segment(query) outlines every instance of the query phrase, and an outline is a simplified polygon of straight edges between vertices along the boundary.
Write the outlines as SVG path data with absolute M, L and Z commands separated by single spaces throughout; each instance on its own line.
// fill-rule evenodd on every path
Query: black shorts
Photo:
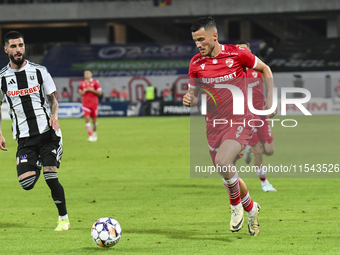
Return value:
M 62 140 L 61 131 L 55 132 L 52 128 L 50 130 L 42 134 L 36 136 L 18 139 L 18 147 L 16 156 L 17 158 L 17 172 L 18 176 L 29 171 L 41 171 L 41 165 L 46 166 L 56 166 L 58 169 L 59 167 L 63 151 L 62 146 Z

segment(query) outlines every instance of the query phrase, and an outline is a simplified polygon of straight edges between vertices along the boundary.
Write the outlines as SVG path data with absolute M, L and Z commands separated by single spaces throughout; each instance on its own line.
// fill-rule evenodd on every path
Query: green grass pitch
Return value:
M 0 151 L 0 188 L 1 192 L 0 227 L 0 254 L 223 254 L 339 254 L 340 210 L 338 195 L 340 179 L 334 178 L 273 178 L 267 177 L 278 191 L 270 193 L 261 192 L 258 178 L 245 178 L 252 198 L 262 206 L 260 214 L 261 232 L 257 237 L 248 236 L 246 224 L 239 233 L 230 233 L 229 228 L 230 212 L 227 193 L 220 179 L 212 178 L 208 179 L 190 178 L 190 117 L 146 117 L 142 118 L 100 118 L 98 128 L 98 142 L 88 143 L 83 119 L 60 119 L 64 143 L 64 154 L 58 176 L 65 190 L 71 229 L 65 232 L 55 232 L 57 212 L 42 175 L 33 190 L 25 191 L 19 185 L 16 174 L 16 142 L 11 137 L 10 120 L 3 120 L 2 130 L 7 142 L 8 152 Z M 312 116 L 308 117 L 293 117 L 299 121 L 297 128 L 284 128 L 279 125 L 274 128 L 275 155 L 263 159 L 272 165 L 340 163 L 339 152 L 339 116 Z M 114 248 L 104 249 L 97 246 L 91 239 L 90 228 L 97 219 L 106 216 L 113 217 L 121 223 L 123 233 L 120 242 Z M 241 158 L 240 165 L 244 164 Z

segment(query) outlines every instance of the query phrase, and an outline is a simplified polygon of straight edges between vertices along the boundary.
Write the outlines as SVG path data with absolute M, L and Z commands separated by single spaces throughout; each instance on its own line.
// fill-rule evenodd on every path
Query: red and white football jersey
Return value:
M 100 91 L 101 89 L 99 82 L 96 80 L 91 78 L 91 79 L 88 83 L 86 80 L 82 80 L 79 87 L 79 91 L 83 91 L 85 89 L 89 87 L 91 87 L 95 90 Z M 93 105 L 93 104 L 97 105 L 99 101 L 98 98 L 98 96 L 91 92 L 87 91 L 83 97 L 82 96 L 82 101 L 83 105 Z
M 263 107 L 265 103 L 264 91 L 263 87 L 263 83 L 261 73 L 251 69 L 247 69 L 247 83 L 249 88 L 252 88 L 252 93 L 253 105 L 255 109 L 259 110 L 263 110 Z
M 252 117 L 247 105 L 247 95 L 246 68 L 254 68 L 257 64 L 257 58 L 247 49 L 242 47 L 238 47 L 234 45 L 222 45 L 222 50 L 216 57 L 203 57 L 200 52 L 192 58 L 189 67 L 189 88 L 202 88 L 202 93 L 207 94 L 207 107 L 206 122 L 208 126 L 213 126 L 213 119 L 225 119 L 234 121 L 241 121 L 244 119 L 251 119 Z M 233 115 L 233 99 L 231 91 L 228 89 L 214 89 L 214 84 L 227 84 L 237 86 L 242 91 L 244 98 L 244 115 Z M 214 99 L 209 95 L 204 90 L 209 91 L 213 95 Z M 219 128 L 225 128 L 225 125 L 219 125 Z M 215 105 L 214 98 L 216 102 Z

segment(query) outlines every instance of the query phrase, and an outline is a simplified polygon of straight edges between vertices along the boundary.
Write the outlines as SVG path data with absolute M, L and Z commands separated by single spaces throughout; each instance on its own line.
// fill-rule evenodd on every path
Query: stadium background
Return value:
M 178 103 L 187 89 L 187 70 L 190 59 L 197 52 L 189 31 L 190 25 L 198 16 L 212 15 L 217 20 L 220 42 L 233 43 L 239 39 L 250 40 L 253 52 L 271 67 L 275 75 L 275 87 L 305 87 L 311 92 L 313 100 L 309 104 L 314 113 L 335 113 L 339 111 L 338 103 L 326 99 L 337 97 L 335 90 L 340 84 L 340 52 L 338 48 L 340 31 L 339 1 L 302 1 L 254 1 L 240 2 L 228 1 L 197 1 L 128 0 L 106 1 L 2 0 L 0 12 L 0 40 L 6 32 L 15 29 L 20 30 L 26 36 L 27 58 L 34 62 L 43 64 L 48 68 L 55 81 L 60 96 L 64 87 L 70 92 L 70 101 L 76 102 L 80 100 L 77 90 L 84 69 L 91 69 L 103 88 L 102 102 L 107 102 L 114 83 L 120 92 L 123 85 L 128 88 L 130 105 L 108 104 L 100 108 L 103 116 L 143 115 L 143 105 L 136 102 L 144 102 L 144 90 L 148 83 L 157 88 L 157 96 L 160 100 L 151 107 L 151 114 L 188 114 L 188 110 Z M 174 97 L 173 108 L 162 104 L 162 92 L 167 83 L 171 86 Z M 61 106 L 65 116 L 79 116 L 80 111 L 79 104 Z M 7 56 L 1 53 L 0 60 L 1 67 L 7 63 Z M 301 112 L 293 110 L 292 114 Z
M 15 141 L 11 139 L 9 119 L 1 124 L 11 155 L 0 153 L 0 183 L 3 194 L 0 227 L 3 231 L 0 236 L 1 252 L 5 254 L 69 254 L 96 254 L 88 229 L 98 217 L 111 215 L 119 220 L 123 229 L 123 237 L 116 249 L 122 253 L 167 254 L 222 254 L 224 249 L 238 253 L 246 254 L 244 247 L 255 247 L 250 254 L 340 254 L 336 244 L 338 237 L 338 202 L 334 194 L 338 189 L 339 179 L 274 179 L 273 184 L 279 191 L 274 194 L 261 194 L 257 179 L 247 180 L 253 197 L 261 201 L 262 232 L 258 239 L 250 239 L 245 230 L 235 235 L 230 234 L 227 227 L 228 215 L 227 196 L 222 184 L 216 180 L 189 179 L 189 120 L 184 117 L 103 118 L 99 120 L 99 141 L 91 147 L 87 141 L 83 120 L 79 119 L 80 113 L 77 90 L 84 68 L 92 69 L 103 88 L 102 116 L 131 116 L 144 114 L 144 89 L 148 82 L 157 87 L 158 98 L 168 82 L 173 88 L 174 102 L 164 103 L 161 98 L 153 103 L 151 115 L 189 115 L 188 109 L 182 106 L 181 99 L 187 88 L 187 69 L 190 59 L 196 51 L 189 29 L 195 18 L 211 15 L 217 20 L 220 42 L 232 43 L 241 38 L 251 42 L 252 51 L 273 69 L 276 87 L 304 87 L 311 91 L 312 98 L 307 107 L 314 117 L 297 116 L 300 125 L 294 129 L 274 128 L 276 152 L 274 156 L 264 159 L 272 164 L 338 163 L 339 120 L 340 102 L 335 91 L 340 82 L 340 49 L 340 1 L 293 0 L 283 1 L 178 0 L 166 1 L 138 0 L 105 1 L 33 0 L 0 0 L 0 38 L 3 45 L 3 35 L 11 30 L 20 30 L 25 36 L 27 59 L 46 65 L 55 80 L 59 94 L 65 86 L 72 95 L 72 103 L 60 103 L 61 117 L 78 117 L 60 121 L 63 131 L 65 150 L 60 176 L 67 191 L 73 232 L 65 233 L 63 249 L 51 230 L 54 226 L 54 212 L 42 180 L 29 195 L 20 190 L 15 175 Z M 114 83 L 119 88 L 126 85 L 130 93 L 130 103 L 111 103 L 106 100 Z M 8 57 L 3 52 L 0 56 L 0 66 L 7 65 Z M 20 245 L 31 233 L 34 238 L 28 246 Z M 302 114 L 298 109 L 288 108 L 288 115 Z M 3 117 L 8 119 L 6 105 L 2 106 Z M 34 217 L 41 217 L 41 222 L 33 221 Z M 46 207 L 41 211 L 41 200 Z M 18 209 L 21 204 L 27 206 Z M 8 243 L 20 243 L 14 246 Z

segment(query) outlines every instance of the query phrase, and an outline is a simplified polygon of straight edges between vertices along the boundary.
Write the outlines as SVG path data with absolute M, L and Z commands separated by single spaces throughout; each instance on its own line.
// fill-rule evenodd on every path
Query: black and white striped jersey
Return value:
M 46 68 L 37 64 L 27 61 L 26 65 L 20 69 L 11 69 L 8 64 L 0 72 L 0 83 L 1 87 L 0 94 L 0 102 L 6 99 L 10 109 L 9 113 L 13 122 L 12 130 L 14 139 L 33 136 L 43 133 L 50 129 L 49 124 L 50 112 L 46 109 L 45 102 L 45 95 L 51 94 L 56 91 L 56 87 L 52 78 Z

